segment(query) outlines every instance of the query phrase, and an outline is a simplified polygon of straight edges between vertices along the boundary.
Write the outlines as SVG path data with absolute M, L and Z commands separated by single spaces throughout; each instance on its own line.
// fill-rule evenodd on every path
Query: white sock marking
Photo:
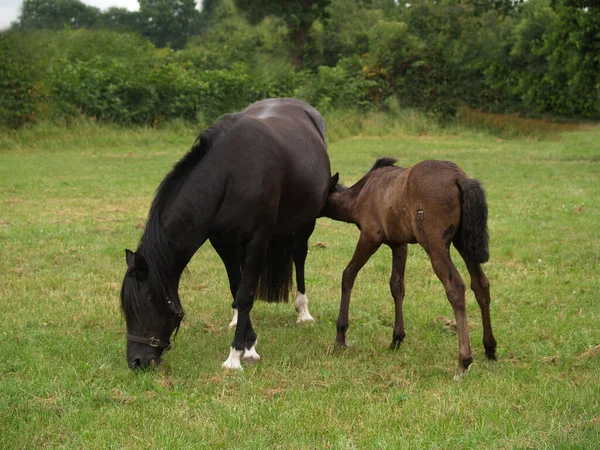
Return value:
M 237 326 L 238 318 L 238 310 L 235 308 L 233 308 L 233 317 L 231 322 L 229 323 L 228 328 L 228 329 L 232 329 L 236 327 Z
M 230 354 L 228 358 L 221 366 L 226 369 L 239 370 L 243 370 L 240 360 L 244 350 L 236 350 L 232 346 L 230 349 Z
M 298 313 L 297 323 L 314 323 L 315 321 L 309 312 L 308 307 L 308 300 L 305 294 L 298 292 L 294 304 L 295 308 Z
M 256 344 L 256 341 L 255 343 L 250 349 L 246 349 L 244 352 L 243 357 L 244 362 L 250 367 L 251 367 L 255 364 L 261 359 L 259 354 L 257 353 L 255 348 Z
M 466 377 L 469 373 L 473 364 L 472 362 L 467 369 L 462 371 L 461 373 L 454 375 L 454 381 L 459 382 L 457 381 L 461 381 L 463 377 Z

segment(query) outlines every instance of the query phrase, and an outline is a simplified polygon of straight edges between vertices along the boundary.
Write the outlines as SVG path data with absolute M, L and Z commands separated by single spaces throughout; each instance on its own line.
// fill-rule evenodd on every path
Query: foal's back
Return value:
M 461 196 L 458 181 L 466 178 L 466 174 L 454 163 L 446 161 L 425 160 L 407 169 L 395 166 L 383 167 L 373 171 L 368 177 L 357 199 L 355 214 L 358 224 L 362 230 L 366 229 L 380 236 L 384 242 L 395 243 L 419 243 L 426 247 L 429 242 L 437 241 L 447 234 L 450 239 L 459 227 L 461 215 Z

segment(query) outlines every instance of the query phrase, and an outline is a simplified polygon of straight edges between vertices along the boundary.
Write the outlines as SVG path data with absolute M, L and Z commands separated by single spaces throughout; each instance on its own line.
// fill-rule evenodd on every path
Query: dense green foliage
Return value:
M 206 0 L 201 13 L 193 0 L 140 0 L 140 12 L 129 12 L 115 7 L 103 12 L 74 0 L 25 0 L 21 17 L 12 29 L 0 35 L 0 124 L 15 127 L 42 119 L 69 120 L 78 115 L 124 124 L 155 124 L 172 119 L 211 121 L 221 114 L 268 96 L 297 96 L 322 109 L 381 110 L 393 105 L 426 111 L 440 118 L 452 117 L 463 105 L 477 110 L 600 119 L 600 8 L 593 2 L 566 0 L 532 0 L 525 2 L 490 0 L 417 0 L 407 3 L 384 0 L 261 1 Z

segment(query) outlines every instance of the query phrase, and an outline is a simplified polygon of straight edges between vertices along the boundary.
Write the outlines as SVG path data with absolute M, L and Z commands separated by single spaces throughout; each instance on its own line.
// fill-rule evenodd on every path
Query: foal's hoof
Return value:
M 488 360 L 497 361 L 495 348 L 490 350 L 486 349 L 485 352 L 486 356 Z
M 453 377 L 455 381 L 460 381 L 464 376 L 468 375 L 468 374 L 470 370 L 473 365 L 473 358 L 469 356 L 469 357 L 464 358 L 460 363 L 459 361 L 459 373 Z
M 454 381 L 458 382 L 462 380 L 462 378 L 467 376 L 469 374 L 470 370 L 473 365 L 471 363 L 467 369 L 463 369 L 462 371 L 455 375 L 454 376 Z
M 400 333 L 402 334 L 393 335 L 393 339 L 391 344 L 390 345 L 390 350 L 394 350 L 398 349 L 401 345 L 405 337 L 405 333 Z
M 389 348 L 391 350 L 395 350 L 399 349 L 402 343 L 402 341 L 394 339 L 390 345 Z

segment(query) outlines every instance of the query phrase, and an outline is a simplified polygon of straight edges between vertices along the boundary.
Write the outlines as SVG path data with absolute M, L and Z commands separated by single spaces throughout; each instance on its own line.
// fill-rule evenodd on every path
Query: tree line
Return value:
M 9 30 L 0 34 L 0 124 L 13 127 L 46 119 L 67 121 L 80 115 L 123 124 L 154 124 L 173 119 L 212 121 L 221 114 L 268 96 L 297 96 L 321 109 L 384 110 L 394 107 L 421 109 L 441 119 L 452 117 L 462 105 L 485 111 L 600 119 L 600 8 L 595 0 L 416 0 L 405 3 L 395 0 L 204 0 L 200 6 L 193 0 L 139 0 L 139 12 L 114 7 L 103 11 L 74 0 L 24 0 L 21 15 Z

